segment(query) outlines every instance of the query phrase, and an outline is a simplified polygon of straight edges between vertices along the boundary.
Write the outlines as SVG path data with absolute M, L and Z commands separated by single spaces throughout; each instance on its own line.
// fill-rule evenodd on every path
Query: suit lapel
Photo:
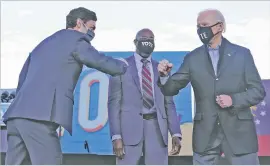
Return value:
M 136 64 L 134 55 L 130 57 L 129 56 L 128 61 L 129 65 L 131 69 L 131 74 L 136 85 L 140 93 L 141 93 L 141 89 L 139 79 L 138 72 Z
M 233 58 L 235 57 L 235 53 L 236 51 L 234 50 L 232 45 L 227 39 L 223 38 L 222 41 L 222 42 L 219 52 L 219 56 L 220 54 L 217 70 L 217 77 L 219 77 L 220 76 L 222 72 L 224 72 L 227 66 L 232 63 Z
M 154 83 L 154 85 L 158 85 L 156 84 L 158 80 L 158 75 L 159 75 L 157 67 L 158 67 L 158 63 L 152 59 L 151 62 L 152 60 L 152 65 L 154 77 L 154 81 L 153 79 Z
M 151 61 L 152 61 L 153 75 L 155 76 L 153 78 L 155 79 L 151 81 L 155 81 L 152 83 L 154 84 L 153 89 L 155 92 L 157 92 L 157 88 L 159 88 L 157 85 L 159 73 L 158 72 L 157 66 L 158 68 L 158 63 L 152 59 Z M 157 93 L 153 93 L 155 94 L 155 96 L 156 100 L 158 96 L 157 97 Z

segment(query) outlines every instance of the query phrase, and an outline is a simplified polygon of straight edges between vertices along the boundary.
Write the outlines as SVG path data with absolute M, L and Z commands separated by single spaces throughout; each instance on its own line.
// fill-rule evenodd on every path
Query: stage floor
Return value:
M 113 156 L 108 156 L 80 154 L 64 154 L 63 161 L 63 165 L 115 165 L 115 157 Z M 192 165 L 192 156 L 170 156 L 169 159 L 169 165 Z M 260 164 L 263 165 L 270 165 L 270 156 L 268 157 L 260 157 Z M 1 153 L 1 165 L 4 165 L 5 153 Z M 224 165 L 228 164 L 225 160 L 221 160 L 220 165 Z M 23 163 L 27 165 L 31 164 L 28 162 Z M 143 164 L 143 162 L 139 163 L 142 164 Z

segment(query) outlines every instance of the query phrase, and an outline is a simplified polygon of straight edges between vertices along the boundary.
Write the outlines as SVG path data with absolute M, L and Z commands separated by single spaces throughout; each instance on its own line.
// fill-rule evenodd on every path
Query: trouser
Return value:
M 58 165 L 62 164 L 62 153 L 59 139 L 56 130 L 59 126 L 58 124 L 51 122 L 34 120 L 18 118 L 14 118 L 7 121 L 7 136 L 8 148 L 6 154 L 5 165 L 19 165 L 23 164 L 25 160 L 29 159 L 33 165 Z

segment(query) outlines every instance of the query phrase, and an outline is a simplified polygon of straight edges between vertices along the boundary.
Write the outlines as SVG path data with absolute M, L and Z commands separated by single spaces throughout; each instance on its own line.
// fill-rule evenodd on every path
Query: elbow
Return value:
M 164 96 L 174 96 L 178 94 L 179 90 L 178 90 L 171 85 L 173 84 L 168 84 L 166 83 L 165 85 L 161 85 L 160 87 L 161 91 L 162 92 Z
M 127 70 L 127 66 L 125 65 L 121 66 L 123 65 L 120 65 L 119 70 L 118 70 L 114 73 L 110 74 L 113 76 L 116 76 L 125 74 L 126 70 Z
M 125 73 L 127 69 L 127 65 L 122 63 L 118 64 L 120 63 L 116 63 L 116 64 L 113 70 L 109 70 L 108 74 L 112 76 L 117 76 L 125 74 Z
M 162 87 L 161 90 L 164 96 L 174 96 L 178 94 L 178 92 L 174 90 L 173 90 L 170 88 L 168 88 Z

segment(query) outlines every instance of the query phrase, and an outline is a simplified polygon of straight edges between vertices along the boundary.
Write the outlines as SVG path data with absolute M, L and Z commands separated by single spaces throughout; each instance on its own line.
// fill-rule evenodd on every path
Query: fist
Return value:
M 232 100 L 230 96 L 222 94 L 222 95 L 217 96 L 216 98 L 216 102 L 221 108 L 225 108 L 233 106 L 232 105 Z
M 173 65 L 171 62 L 170 64 L 168 60 L 163 60 L 159 62 L 158 69 L 160 75 L 163 76 L 167 76 L 168 74 L 171 70 L 173 66 Z

